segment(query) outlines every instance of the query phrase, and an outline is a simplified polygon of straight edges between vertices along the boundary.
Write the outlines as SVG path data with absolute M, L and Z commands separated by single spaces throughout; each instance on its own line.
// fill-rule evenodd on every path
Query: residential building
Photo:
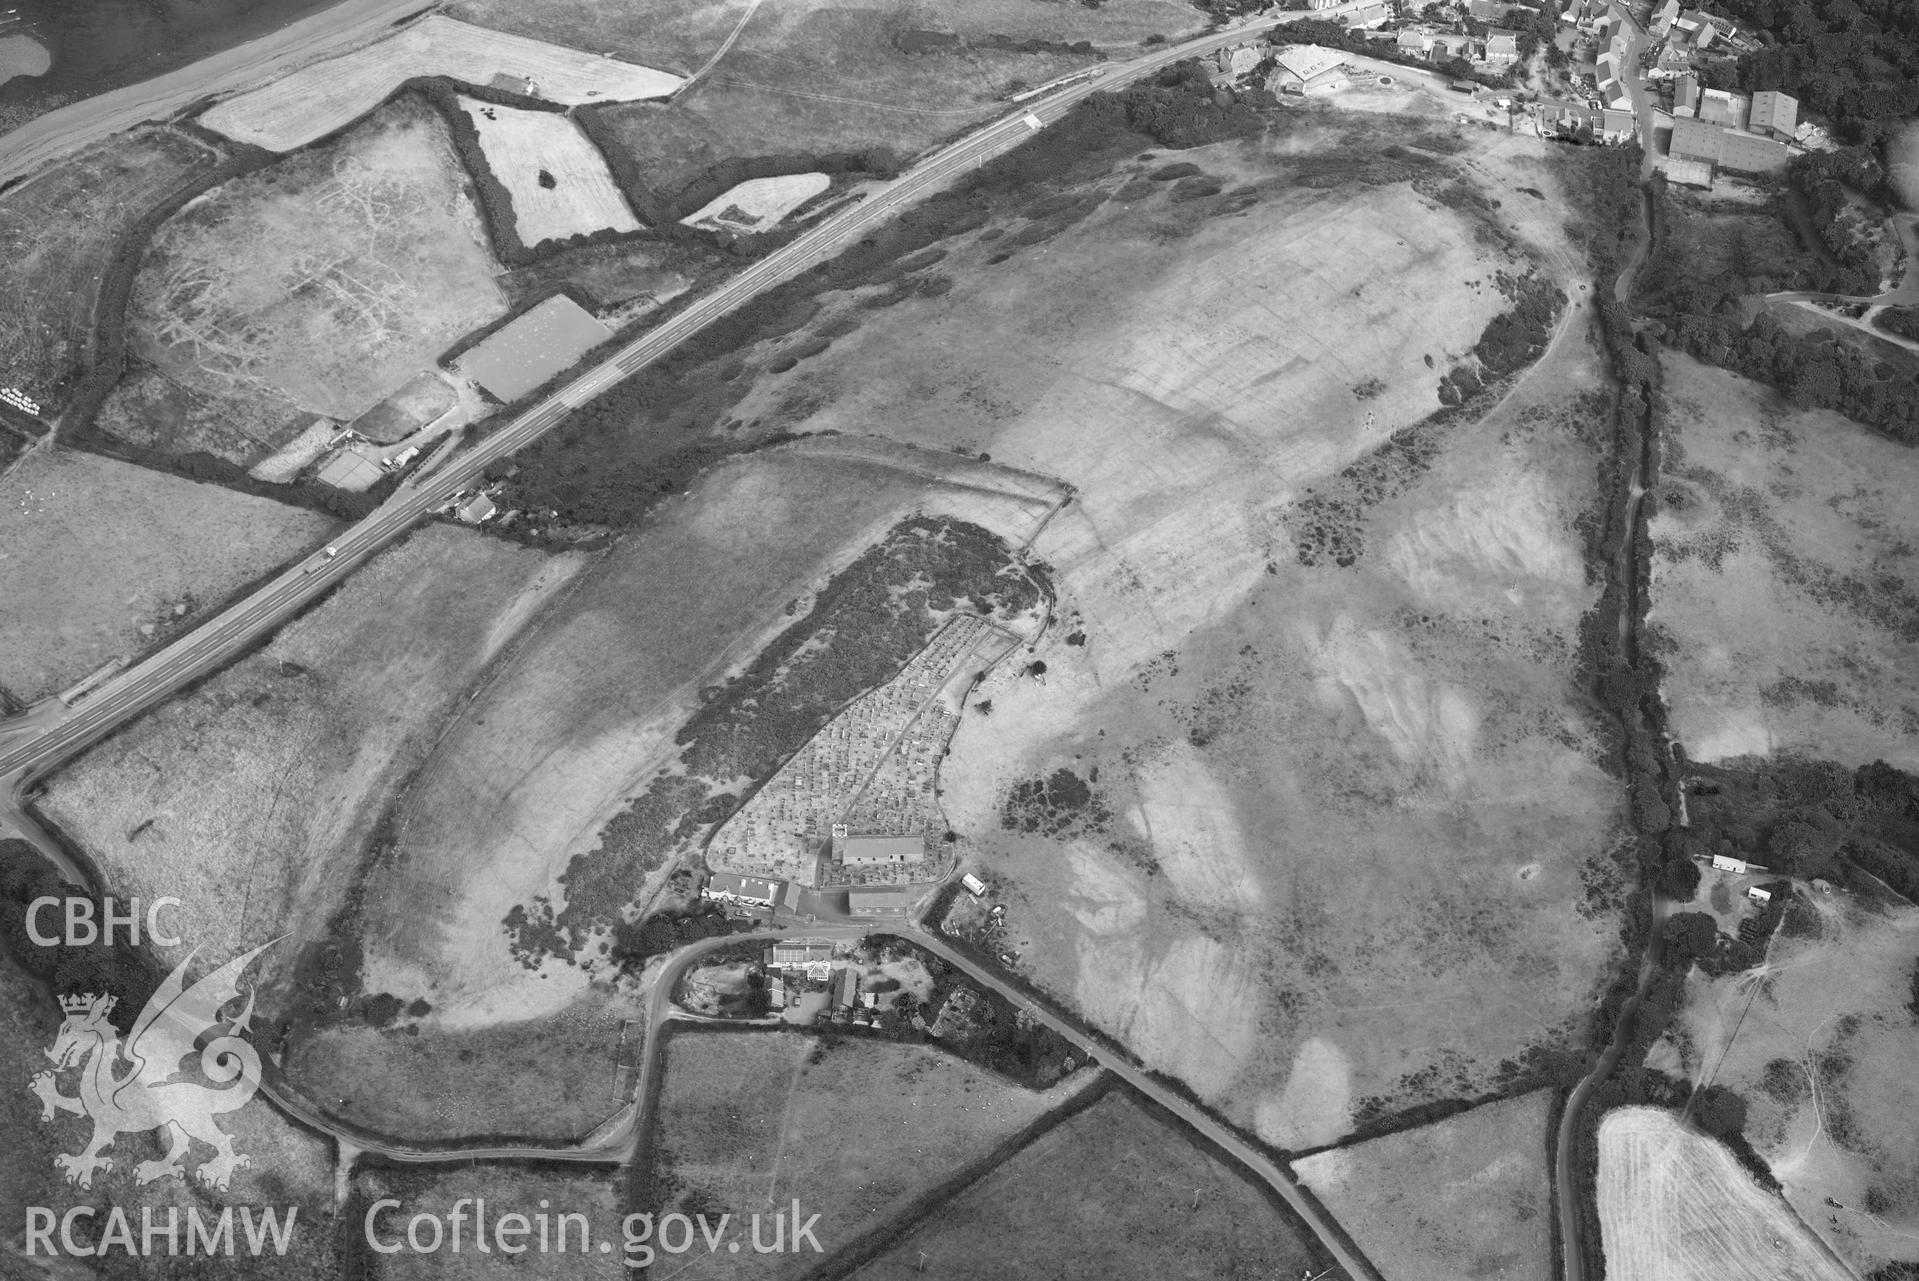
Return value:
M 1469 62 L 1475 60 L 1476 41 L 1469 34 L 1448 32 L 1434 34 L 1429 58 L 1436 63 L 1458 58 Z
M 1665 0 L 1654 12 L 1650 29 L 1651 33 L 1654 37 L 1664 37 L 1681 11 L 1679 0 Z
M 1346 87 L 1349 82 L 1341 53 L 1311 44 L 1287 46 L 1277 54 L 1277 67 L 1267 86 L 1275 93 L 1312 94 Z
M 1392 13 L 1388 6 L 1382 3 L 1375 3 L 1353 11 L 1345 17 L 1345 25 L 1350 29 L 1374 29 L 1384 25 L 1391 19 Z
M 1322 10 L 1335 7 L 1344 0 L 1308 0 L 1308 9 L 1315 11 Z
M 791 940 L 778 940 L 770 945 L 769 965 L 780 968 L 807 965 L 817 962 L 830 961 L 833 955 L 834 945 L 829 939 L 803 938 Z
M 1696 49 L 1705 49 L 1723 31 L 1728 34 L 1733 30 L 1731 24 L 1722 19 L 1714 18 L 1698 10 L 1685 10 L 1673 20 L 1672 28 L 1676 36 L 1681 36 Z
M 477 525 L 493 518 L 497 513 L 497 507 L 485 493 L 475 495 L 457 509 L 457 518 L 464 523 Z
M 1722 854 L 1714 854 L 1711 859 L 1711 866 L 1714 870 L 1727 872 L 1735 874 L 1744 874 L 1748 869 L 1748 865 L 1742 860 Z
M 1748 120 L 1748 127 L 1752 132 L 1783 140 L 1792 138 L 1796 132 L 1798 101 L 1791 96 L 1774 91 L 1764 91 L 1753 94 Z
M 1263 51 L 1257 43 L 1219 50 L 1215 58 L 1215 65 L 1222 75 L 1237 76 L 1251 72 L 1263 58 Z
M 1635 129 L 1635 119 L 1632 111 L 1626 110 L 1605 109 L 1601 113 L 1602 122 L 1599 130 L 1602 140 L 1610 144 L 1624 143 L 1633 137 Z
M 1424 58 L 1430 52 L 1432 45 L 1432 35 L 1428 31 L 1413 29 L 1405 29 L 1398 32 L 1395 39 L 1395 47 L 1400 53 Z
M 1773 896 L 1771 891 L 1755 886 L 1747 889 L 1747 898 L 1761 904 L 1769 903 Z
M 770 907 L 776 902 L 784 883 L 766 878 L 730 873 L 714 873 L 702 890 L 702 897 L 719 902 L 747 906 Z
M 834 993 L 834 1004 L 841 1008 L 848 1008 L 852 1006 L 859 992 L 859 974 L 853 967 L 847 966 L 838 972 Z
M 1541 127 L 1568 138 L 1612 144 L 1621 143 L 1633 136 L 1634 120 L 1630 112 L 1610 111 L 1569 103 L 1546 103 L 1540 107 L 1538 117 Z
M 1653 64 L 1648 70 L 1648 77 L 1654 79 L 1670 79 L 1690 73 L 1692 66 L 1691 55 L 1683 48 L 1677 44 L 1669 43 L 1663 46 Z

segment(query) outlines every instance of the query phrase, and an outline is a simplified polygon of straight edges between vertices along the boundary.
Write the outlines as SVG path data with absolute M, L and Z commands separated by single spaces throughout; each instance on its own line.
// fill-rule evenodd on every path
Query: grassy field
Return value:
M 1680 1124 L 1672 1114 L 1657 1109 L 1634 1107 L 1609 1112 L 1600 1125 L 1597 1191 L 1608 1277 L 1618 1281 L 1688 1281 L 1703 1277 L 1737 1277 L 1754 1281 L 1847 1281 L 1853 1274 L 1836 1260 L 1776 1196 L 1762 1190 L 1723 1145 Z
M 430 1017 L 382 1029 L 347 1023 L 296 1038 L 284 1063 L 289 1081 L 328 1112 L 404 1140 L 423 1141 L 494 1136 L 560 1142 L 581 1140 L 627 1103 L 632 1084 L 618 1062 L 622 1025 L 639 1011 L 598 991 L 573 997 L 556 990 L 542 1016 L 484 1028 L 449 1028 Z
M 1026 1091 L 928 1047 L 852 1039 L 828 1047 L 811 1037 L 782 1032 L 679 1032 L 669 1042 L 657 1117 L 658 1137 L 652 1203 L 660 1212 L 768 1214 L 799 1197 L 808 1212 L 822 1213 L 816 1233 L 828 1257 L 1004 1143 L 1088 1084 L 1083 1073 L 1043 1093 Z M 683 1277 L 798 1276 L 821 1261 L 811 1253 L 687 1259 Z
M 926 1275 L 955 1278 L 1100 1277 L 1114 1281 L 1143 1281 L 1172 1276 L 1202 1276 L 1230 1281 L 1310 1275 L 1322 1267 L 1279 1210 L 1232 1166 L 1190 1143 L 1183 1134 L 1125 1094 L 1116 1093 L 1045 1134 L 903 1236 L 896 1247 L 853 1274 L 855 1281 L 887 1281 L 914 1276 L 924 1255 Z
M 387 39 L 333 59 L 319 62 L 226 100 L 201 115 L 202 124 L 237 140 L 281 152 L 294 150 L 350 124 L 385 100 L 406 79 L 419 76 L 443 76 L 484 86 L 499 74 L 533 80 L 542 99 L 571 105 L 663 97 L 679 85 L 680 77 L 624 61 L 597 57 L 589 52 L 482 29 L 435 14 L 408 26 Z
M 403 1241 L 414 1214 L 434 1215 L 449 1234 L 443 1248 L 429 1254 L 405 1248 L 387 1256 L 360 1249 L 365 1276 L 383 1281 L 465 1281 L 536 1276 L 545 1281 L 609 1279 L 633 1275 L 623 1266 L 620 1189 L 609 1173 L 553 1164 L 536 1169 L 489 1164 L 455 1167 L 356 1169 L 352 1189 L 364 1205 L 384 1199 L 400 1201 L 400 1208 L 383 1210 L 375 1221 L 374 1232 L 385 1245 Z M 498 1223 L 509 1214 L 523 1215 L 530 1232 L 517 1240 L 527 1252 L 513 1255 L 498 1246 L 515 1244 L 510 1221 L 506 1237 L 498 1236 Z M 476 1208 L 471 1201 L 484 1201 L 488 1251 L 475 1249 Z M 450 1224 L 457 1207 L 461 1216 L 461 1250 L 453 1250 Z M 579 1219 L 560 1224 L 562 1213 L 585 1217 L 584 1251 Z M 540 1232 L 542 1214 L 547 1231 L 545 1250 Z M 611 1251 L 599 1251 L 601 1241 L 611 1243 Z M 431 1237 L 423 1227 L 421 1241 Z
M 23 703 L 56 693 L 113 657 L 132 655 L 196 620 L 249 581 L 319 544 L 338 524 L 327 516 L 83 453 L 40 450 L 0 480 L 0 601 L 0 687 Z
M 1490 418 L 1400 434 L 1441 408 L 1437 386 L 1508 307 L 1511 277 L 1532 270 L 1581 296 L 1556 199 L 1474 204 L 1525 185 L 1558 195 L 1542 143 L 1515 137 L 1309 117 L 1277 137 L 1178 153 L 1201 173 L 1155 182 L 1163 153 L 943 243 L 941 296 L 828 298 L 818 329 L 886 300 L 885 317 L 756 387 L 733 412 L 747 421 L 782 412 L 793 430 L 871 430 L 1060 477 L 1078 491 L 1033 549 L 1055 568 L 1060 619 L 1033 656 L 1049 665 L 1044 686 L 1006 666 L 975 693 L 993 712 L 966 716 L 940 772 L 947 818 L 1010 895 L 1009 939 L 1028 975 L 1275 1145 L 1314 1146 L 1396 1107 L 1486 1090 L 1534 1048 L 1571 1046 L 1613 958 L 1618 919 L 1605 889 L 1623 816 L 1575 678 L 1577 622 L 1594 600 L 1577 523 L 1596 501 L 1593 393 L 1601 378 L 1577 317 L 1540 370 Z M 1064 768 L 1090 780 L 1106 816 L 1030 832 L 1003 825 L 1011 789 Z
M 449 17 L 587 50 L 602 51 L 686 75 L 706 63 L 749 12 L 753 13 L 743 34 L 761 35 L 762 24 L 777 30 L 784 19 L 772 5 L 757 5 L 745 0 L 678 0 L 641 10 L 601 4 L 594 0 L 453 0 L 446 9 Z M 1099 46 L 1134 46 L 1147 35 L 1197 31 L 1204 16 L 1181 0 L 1104 0 L 1098 7 L 1053 3 L 1044 0 L 973 0 L 961 8 L 942 10 L 911 6 L 899 0 L 882 0 L 862 6 L 811 6 L 875 12 L 896 30 L 925 29 L 1065 42 L 1088 40 Z M 863 43 L 847 53 L 873 52 L 870 44 Z M 898 56 L 889 44 L 878 56 Z
M 607 823 L 685 750 L 674 736 L 702 704 L 702 693 L 742 669 L 785 626 L 820 583 L 913 509 L 950 512 L 1003 531 L 1015 544 L 1031 534 L 1057 496 L 1044 485 L 986 464 L 855 440 L 821 440 L 722 463 L 639 531 L 621 540 L 452 725 L 407 792 L 397 857 L 378 871 L 367 894 L 369 965 L 391 975 L 389 991 L 483 1019 L 549 999 L 550 984 L 514 960 L 500 925 L 510 909 L 543 894 L 566 901 L 559 878 L 576 857 L 597 849 Z M 629 893 L 643 900 L 653 887 L 634 880 Z M 548 966 L 570 980 L 579 970 Z
M 156 236 L 137 281 L 128 315 L 133 348 L 146 367 L 115 393 L 100 421 L 103 431 L 132 443 L 181 454 L 200 449 L 249 465 L 286 443 L 315 413 L 346 422 L 407 383 L 463 334 L 503 313 L 505 304 L 475 211 L 461 193 L 466 180 L 437 116 L 416 98 L 395 102 L 339 140 L 229 184 L 175 216 Z
M 1549 1281 L 1553 1276 L 1550 1183 L 1546 1157 L 1553 1111 L 1553 1093 L 1543 1090 L 1477 1108 L 1428 1126 L 1321 1153 L 1294 1163 L 1296 1172 L 1385 1276 L 1437 1281 Z
M 1919 1260 L 1919 1121 L 1909 1103 L 1909 1065 L 1919 1060 L 1919 1032 L 1908 1006 L 1919 941 L 1919 911 L 1895 901 L 1807 892 L 1759 970 L 1714 980 L 1696 972 L 1689 982 L 1680 1031 L 1669 1038 L 1678 1069 L 1695 1081 L 1706 1079 L 1734 1090 L 1748 1103 L 1746 1136 L 1774 1172 L 1798 1213 L 1862 1274 L 1890 1260 Z
M 641 226 L 614 183 L 604 157 L 568 117 L 554 113 L 512 109 L 461 97 L 460 103 L 474 121 L 487 164 L 512 196 L 516 231 L 526 246 L 600 230 L 633 231 Z
M 649 182 L 671 195 L 710 165 L 733 157 L 834 152 L 884 146 L 910 156 L 1001 110 L 1007 94 L 1092 64 L 1091 56 L 1055 52 L 1026 53 L 980 47 L 919 56 L 902 52 L 895 42 L 909 31 L 932 29 L 973 37 L 996 35 L 1071 43 L 1082 40 L 1134 50 L 1147 34 L 1197 28 L 1202 16 L 1195 10 L 1158 0 L 1117 0 L 1097 8 L 1008 0 L 934 11 L 898 0 L 867 6 L 808 0 L 799 4 L 764 4 L 755 11 L 734 46 L 692 91 L 669 104 L 632 104 L 607 112 Z M 696 64 L 716 50 L 741 9 L 717 6 L 689 11 L 676 43 Z M 556 23 L 562 6 L 514 6 L 531 12 L 525 19 L 494 17 L 482 21 Z M 646 37 L 603 21 L 595 24 L 609 42 Z
M 0 365 L 6 385 L 20 387 L 52 411 L 63 403 L 70 384 L 88 362 L 96 302 L 104 270 L 130 225 L 165 197 L 213 166 L 218 158 L 210 148 L 167 128 L 142 127 L 105 141 L 50 166 L 0 196 Z
M 1673 733 L 1692 758 L 1706 761 L 1787 752 L 1863 765 L 1879 757 L 1908 770 L 1919 767 L 1919 600 L 1910 584 L 1919 570 L 1919 518 L 1908 498 L 1919 464 L 1911 452 L 1834 413 L 1798 411 L 1748 379 L 1675 355 L 1663 361 L 1669 407 L 1659 513 L 1651 526 L 1656 548 L 1651 622 L 1667 672 L 1664 690 Z
M 139 719 L 65 768 L 50 781 L 45 807 L 94 860 L 118 894 L 179 896 L 184 945 L 236 951 L 287 934 L 263 960 L 262 1014 L 278 1018 L 313 1001 L 330 1005 L 334 996 L 319 983 L 293 983 L 290 973 L 309 942 L 332 939 L 331 921 L 349 895 L 382 815 L 429 749 L 453 704 L 545 599 L 578 567 L 577 559 L 553 558 L 455 529 L 432 526 L 391 549 L 253 655 Z M 231 504 L 230 492 L 204 487 Z

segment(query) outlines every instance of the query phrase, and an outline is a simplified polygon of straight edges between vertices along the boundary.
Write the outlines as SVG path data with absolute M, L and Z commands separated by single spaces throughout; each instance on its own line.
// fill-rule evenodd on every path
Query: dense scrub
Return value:
M 658 777 L 602 830 L 599 848 L 574 859 L 562 877 L 566 904 L 559 912 L 542 899 L 517 910 L 505 921 L 517 954 L 530 965 L 547 954 L 571 957 L 584 951 L 595 931 L 618 931 L 644 874 L 716 828 L 850 701 L 896 675 L 953 612 L 967 610 L 998 616 L 1015 616 L 1041 605 L 1043 589 L 991 531 L 961 521 L 915 517 L 900 524 L 824 587 L 808 615 L 788 628 L 744 671 L 717 689 L 678 734 L 683 772 Z

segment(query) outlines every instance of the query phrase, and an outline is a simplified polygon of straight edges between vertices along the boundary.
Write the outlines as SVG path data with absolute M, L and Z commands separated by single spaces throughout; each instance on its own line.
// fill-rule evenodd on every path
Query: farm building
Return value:
M 1772 900 L 1772 892 L 1757 886 L 1747 889 L 1747 897 L 1752 901 L 1763 904 L 1768 903 Z
M 715 873 L 702 890 L 702 897 L 719 902 L 752 906 L 771 907 L 778 898 L 784 882 L 763 878 L 730 873 Z
M 1793 138 L 1797 126 L 1798 101 L 1789 95 L 1773 91 L 1764 91 L 1753 94 L 1747 127 L 1753 132 L 1777 139 Z
M 1730 130 L 1703 120 L 1675 118 L 1669 153 L 1676 159 L 1710 163 L 1722 168 L 1749 173 L 1775 172 L 1784 168 L 1790 156 L 1785 143 L 1751 134 Z
M 1309 94 L 1327 92 L 1346 87 L 1349 82 L 1340 53 L 1315 45 L 1290 45 L 1280 51 L 1276 59 L 1277 67 L 1267 87 L 1276 93 Z
M 1704 90 L 1698 109 L 1698 118 L 1709 123 L 1738 127 L 1745 123 L 1750 109 L 1750 100 L 1745 96 L 1722 90 Z
M 971 873 L 966 873 L 962 878 L 962 883 L 965 889 L 975 897 L 983 896 L 987 889 L 986 884 L 978 877 Z
M 455 367 L 498 400 L 509 403 L 524 396 L 579 361 L 585 353 L 613 336 L 612 331 L 568 296 L 557 295 L 533 307 L 485 339 L 459 358 Z
M 1713 166 L 1709 163 L 1684 160 L 1669 160 L 1661 169 L 1669 183 L 1710 191 L 1713 184 Z
M 924 856 L 924 838 L 920 836 L 850 835 L 835 845 L 841 862 L 848 865 L 900 864 L 920 861 Z

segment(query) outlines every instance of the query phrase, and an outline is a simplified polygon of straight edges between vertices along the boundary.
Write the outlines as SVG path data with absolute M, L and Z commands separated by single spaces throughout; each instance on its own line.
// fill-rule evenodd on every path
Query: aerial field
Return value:
M 1919 477 L 1919 456 L 1831 411 L 1801 412 L 1752 381 L 1675 354 L 1662 358 L 1669 406 L 1659 509 L 1651 527 L 1656 549 L 1650 619 L 1667 671 L 1664 687 L 1673 732 L 1691 758 L 1705 761 L 1788 752 L 1859 765 L 1881 758 L 1908 770 L 1919 768 L 1919 600 L 1911 586 L 1919 571 L 1919 515 L 1909 497 Z
M 1009 1277 L 1096 1277 L 1119 1281 L 1151 1281 L 1170 1276 L 1202 1276 L 1240 1281 L 1313 1275 L 1323 1267 L 1280 1209 L 1234 1167 L 1191 1143 L 1183 1133 L 1125 1093 L 1115 1092 L 1048 1132 L 908 1231 L 894 1248 L 853 1274 L 855 1281 L 884 1281 L 916 1275 L 923 1255 L 925 1275 L 984 1280 Z
M 799 402 L 792 430 L 871 430 L 1061 478 L 1077 491 L 1033 548 L 1055 570 L 1058 621 L 1032 655 L 1048 665 L 1044 686 L 1003 665 L 976 692 L 940 774 L 947 820 L 1007 890 L 1009 942 L 1032 979 L 1277 1147 L 1316 1146 L 1403 1106 L 1488 1091 L 1531 1050 L 1579 1045 L 1594 994 L 1610 972 L 1619 918 L 1608 891 L 1624 815 L 1575 677 L 1578 620 L 1593 604 L 1577 522 L 1597 503 L 1594 391 L 1602 385 L 1580 307 L 1569 307 L 1550 352 L 1490 418 L 1401 433 L 1440 409 L 1438 385 L 1511 305 L 1500 282 L 1533 271 L 1580 298 L 1555 176 L 1537 140 L 1310 121 L 1266 143 L 1227 144 L 1132 162 L 1079 195 L 1082 218 L 1061 229 L 1058 195 L 943 245 L 947 293 L 905 299 L 783 376 L 762 378 L 734 413 L 747 420 Z M 1064 768 L 1088 787 L 1094 802 L 1026 828 L 1007 802 Z M 1172 159 L 1202 171 L 1177 180 L 1150 180 Z M 1486 206 L 1516 184 L 1551 194 Z
M 749 180 L 735 186 L 681 220 L 685 225 L 724 227 L 739 231 L 759 229 L 778 222 L 794 209 L 830 187 L 831 179 L 821 172 Z
M 679 85 L 681 77 L 589 52 L 487 30 L 433 14 L 379 42 L 341 56 L 315 63 L 215 105 L 200 117 L 202 124 L 237 140 L 280 152 L 295 150 L 344 127 L 375 108 L 408 78 L 438 75 L 483 86 L 499 75 L 533 80 L 537 97 L 557 103 L 618 102 L 667 96 Z
M 1729 1087 L 1748 1103 L 1745 1135 L 1780 1180 L 1788 1200 L 1804 1219 L 1862 1274 L 1895 1260 L 1919 1260 L 1919 1120 L 1910 1104 L 1910 1065 L 1919 1061 L 1919 1030 L 1908 1007 L 1919 953 L 1919 912 L 1888 895 L 1879 901 L 1852 894 L 1806 892 L 1759 971 L 1711 980 L 1696 971 L 1688 982 L 1681 1036 L 1675 1038 L 1678 1062 L 1688 1077 Z
M 85 453 L 41 449 L 0 479 L 0 601 L 0 688 L 24 703 L 54 694 L 116 656 L 129 657 L 198 620 L 246 583 L 319 545 L 339 524 L 325 515 Z
M 1628 1107 L 1609 1112 L 1599 1124 L 1598 1204 L 1608 1277 L 1618 1281 L 1711 1281 L 1736 1277 L 1746 1281 L 1850 1281 L 1852 1275 L 1778 1197 L 1761 1189 L 1723 1145 L 1681 1124 L 1673 1114 L 1654 1108 Z
M 431 1015 L 376 1029 L 354 1019 L 295 1036 L 284 1059 L 287 1079 L 328 1113 L 406 1141 L 506 1138 L 545 1142 L 578 1142 L 600 1127 L 629 1101 L 633 1080 L 620 1061 L 623 1026 L 640 1017 L 640 1009 L 604 992 L 575 992 L 550 985 L 548 1006 L 539 1016 L 488 1027 L 448 1026 Z M 636 1021 L 624 1033 L 631 1043 L 643 1030 Z
M 105 270 L 131 224 L 166 196 L 181 189 L 220 160 L 211 148 L 165 127 L 140 127 L 53 164 L 0 195 L 0 372 L 0 385 L 17 386 L 52 411 L 58 408 L 90 357 L 95 305 Z
M 743 668 L 787 625 L 810 593 L 910 511 L 951 512 L 999 531 L 1016 545 L 1032 534 L 1060 495 L 1055 488 L 994 466 L 865 439 L 811 441 L 727 461 L 700 478 L 684 500 L 663 506 L 644 528 L 617 543 L 466 706 L 413 780 L 401 808 L 397 856 L 376 871 L 365 900 L 369 974 L 402 999 L 425 998 L 449 1015 L 484 1021 L 549 1001 L 554 982 L 577 982 L 580 969 L 552 963 L 536 974 L 513 958 L 501 923 L 511 909 L 542 895 L 565 902 L 560 876 L 574 857 L 599 847 L 602 829 L 659 771 L 676 766 L 683 749 L 674 736 L 701 702 L 701 692 Z M 650 895 L 650 884 L 630 886 L 636 901 Z
M 1098 8 L 1005 1 L 933 11 L 900 0 L 854 5 L 822 0 L 760 5 L 720 62 L 683 97 L 664 104 L 632 103 L 605 112 L 649 182 L 667 194 L 676 193 L 712 164 L 735 157 L 818 154 L 886 146 L 908 157 L 1008 108 L 1005 95 L 1093 64 L 1093 57 L 1054 50 L 1029 54 L 985 47 L 916 56 L 902 51 L 895 42 L 910 31 L 932 28 L 968 35 L 1004 34 L 1019 39 L 1058 28 L 1051 38 L 1067 42 L 1118 38 L 1134 53 L 1146 33 L 1197 27 L 1198 12 L 1155 3 L 1114 3 Z
M 1027 1091 L 933 1048 L 850 1037 L 828 1047 L 812 1037 L 786 1032 L 680 1032 L 669 1039 L 658 1118 L 652 1201 L 662 1213 L 670 1211 L 769 1215 L 798 1197 L 808 1213 L 822 1214 L 815 1233 L 828 1257 L 995 1152 L 1092 1083 L 1088 1073 L 1078 1073 L 1044 1092 Z M 798 1276 L 821 1261 L 810 1250 L 798 1255 L 686 1256 L 681 1276 L 695 1278 Z
M 404 781 L 428 751 L 457 697 L 581 563 L 577 557 L 552 558 L 464 531 L 435 525 L 388 550 L 256 653 L 127 726 L 52 777 L 45 803 L 49 815 L 91 856 L 116 894 L 179 897 L 182 945 L 236 952 L 285 935 L 260 961 L 262 1010 L 279 1014 L 315 993 L 292 986 L 289 976 L 306 943 L 334 938 L 329 925 L 356 881 L 367 842 Z M 258 540 L 234 536 L 215 545 L 258 546 Z M 225 489 L 178 484 L 240 502 Z M 143 475 L 147 493 L 162 478 Z
M 526 246 L 599 230 L 634 231 L 641 226 L 611 178 L 605 159 L 567 115 L 492 105 L 462 96 L 458 101 L 473 120 L 489 167 L 511 195 L 517 233 Z
M 418 99 L 397 101 L 335 142 L 225 185 L 171 219 L 156 236 L 135 285 L 128 318 L 133 350 L 150 368 L 117 391 L 101 420 L 102 430 L 130 442 L 182 454 L 200 448 L 248 466 L 273 453 L 318 414 L 344 422 L 357 417 L 414 378 L 459 337 L 503 313 L 505 304 L 475 211 L 463 193 L 465 179 L 438 117 Z
M 1294 1170 L 1386 1277 L 1439 1281 L 1549 1281 L 1553 1276 L 1550 1183 L 1546 1157 L 1553 1112 L 1553 1092 L 1544 1090 L 1486 1105 L 1426 1126 L 1322 1153 L 1294 1162 Z

